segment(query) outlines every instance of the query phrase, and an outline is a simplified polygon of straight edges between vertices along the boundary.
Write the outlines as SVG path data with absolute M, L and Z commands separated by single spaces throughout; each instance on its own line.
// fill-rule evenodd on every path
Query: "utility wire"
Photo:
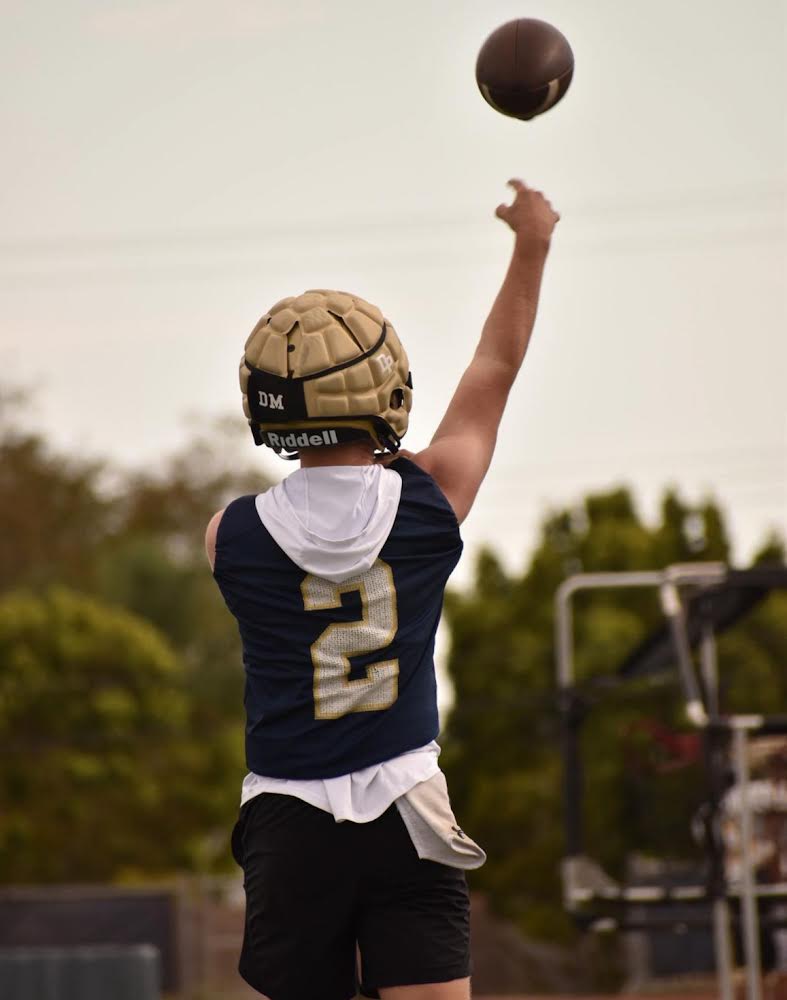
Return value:
M 0 270 L 0 289 L 61 287 L 77 284 L 108 288 L 129 282 L 168 283 L 174 280 L 202 283 L 207 280 L 248 280 L 270 272 L 270 259 L 274 256 L 276 266 L 303 267 L 303 248 L 293 247 L 289 252 L 272 246 L 255 261 L 251 256 L 237 263 L 224 260 L 190 265 L 182 260 L 164 264 L 153 261 L 130 262 L 121 268 L 93 264 L 75 268 L 67 262 L 44 270 Z M 585 240 L 563 239 L 562 253 L 577 256 L 630 253 L 669 253 L 679 255 L 698 252 L 735 253 L 754 247 L 781 246 L 787 243 L 787 226 L 775 225 L 759 229 L 720 229 L 706 233 L 615 235 Z M 366 246 L 359 244 L 342 253 L 334 241 L 319 248 L 321 255 L 329 257 L 334 266 L 362 257 L 364 263 L 384 261 L 386 269 L 395 273 L 411 273 L 432 266 L 442 267 L 459 257 L 467 261 L 478 257 L 479 243 L 474 240 L 472 246 L 459 244 L 452 236 L 440 247 L 411 244 L 395 247 L 384 241 Z
M 329 218 L 319 222 L 277 221 L 249 226 L 219 226 L 189 231 L 173 229 L 155 232 L 90 234 L 82 233 L 32 237 L 20 236 L 0 240 L 0 254 L 26 255 L 67 253 L 130 252 L 165 246 L 180 248 L 187 246 L 254 243 L 276 239 L 299 239 L 306 236 L 331 241 L 346 235 L 350 237 L 375 233 L 457 230 L 490 226 L 491 216 L 467 215 L 426 217 L 401 215 L 385 218 Z M 679 217 L 681 221 L 700 217 L 716 218 L 720 216 L 782 208 L 787 204 L 787 189 L 766 189 L 759 192 L 733 189 L 729 192 L 658 194 L 645 198 L 611 202 L 600 200 L 570 203 L 563 213 L 580 223 L 590 220 L 631 220 L 632 216 L 655 217 L 660 223 L 670 216 Z

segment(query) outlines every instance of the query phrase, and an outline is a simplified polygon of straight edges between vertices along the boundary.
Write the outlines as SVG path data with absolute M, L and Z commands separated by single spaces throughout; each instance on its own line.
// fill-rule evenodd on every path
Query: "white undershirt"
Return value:
M 303 570 L 338 583 L 372 566 L 389 535 L 395 519 L 401 493 L 401 478 L 394 470 L 378 466 L 340 466 L 300 469 L 255 499 L 260 519 L 280 548 Z M 243 781 L 241 804 L 264 792 L 292 795 L 335 816 L 336 821 L 369 822 L 380 816 L 401 796 L 438 773 L 439 744 L 433 742 L 381 763 L 335 778 L 306 780 L 281 779 L 249 773 Z
M 359 823 L 372 821 L 384 813 L 394 801 L 404 795 L 416 785 L 431 778 L 439 771 L 438 760 L 440 749 L 435 741 L 426 746 L 381 763 L 344 775 L 327 779 L 297 780 L 273 778 L 249 773 L 243 781 L 241 804 L 263 792 L 293 795 L 314 806 L 332 814 L 337 822 L 348 820 Z

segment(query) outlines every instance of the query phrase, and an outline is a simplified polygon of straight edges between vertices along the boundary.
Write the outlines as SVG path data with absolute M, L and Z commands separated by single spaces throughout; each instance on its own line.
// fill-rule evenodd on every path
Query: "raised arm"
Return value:
M 559 216 L 541 193 L 529 188 L 519 179 L 509 183 L 515 192 L 513 204 L 501 204 L 495 212 L 515 233 L 515 243 L 511 261 L 502 285 L 483 328 L 480 340 L 472 360 L 462 377 L 444 416 L 429 446 L 414 457 L 414 461 L 432 475 L 450 502 L 460 522 L 467 516 L 489 466 L 494 450 L 498 429 L 509 393 L 523 361 L 534 325 L 543 270 L 553 230 Z

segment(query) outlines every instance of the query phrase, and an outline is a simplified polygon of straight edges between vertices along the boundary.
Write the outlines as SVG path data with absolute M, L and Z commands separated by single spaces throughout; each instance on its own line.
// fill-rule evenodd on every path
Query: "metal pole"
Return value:
M 570 688 L 574 684 L 573 667 L 573 620 L 571 598 L 574 589 L 572 585 L 575 578 L 570 578 L 559 587 L 556 596 L 555 632 L 556 654 L 556 669 L 558 686 L 563 690 Z
M 730 931 L 730 907 L 725 895 L 725 876 L 722 859 L 722 848 L 718 827 L 718 818 L 724 778 L 723 767 L 720 761 L 719 733 L 707 729 L 703 732 L 709 787 L 709 804 L 711 811 L 707 834 L 712 842 L 708 845 L 711 868 L 709 886 L 713 896 L 712 912 L 714 949 L 720 996 L 720 1000 L 734 1000 L 733 975 L 734 962 Z M 715 637 L 712 625 L 706 622 L 703 626 L 700 654 L 701 673 L 708 714 L 714 720 L 719 713 L 718 673 Z
M 747 733 L 743 727 L 735 727 L 733 734 L 733 745 L 736 775 L 740 796 L 741 846 L 741 902 L 743 939 L 748 1000 L 762 1000 L 761 965 L 760 961 L 759 928 L 753 865 L 751 853 L 753 831 L 749 795 L 749 771 L 747 755 Z
M 730 918 L 729 905 L 725 897 L 719 897 L 714 900 L 712 911 L 714 944 L 720 1000 L 733 1000 L 734 996 L 733 975 L 733 957 L 730 936 Z
M 680 680 L 682 684 L 686 701 L 686 714 L 694 726 L 701 727 L 707 725 L 707 714 L 696 679 L 683 608 L 677 586 L 671 582 L 666 582 L 659 588 L 662 607 L 670 628 L 677 656 Z
M 576 714 L 576 707 L 573 690 L 573 621 L 571 601 L 571 580 L 560 586 L 556 596 L 555 625 L 555 642 L 559 691 L 559 709 L 561 717 L 561 749 L 563 764 L 563 777 L 562 786 L 565 839 L 565 853 L 569 858 L 581 854 L 583 846 L 582 815 L 583 786 L 580 760 L 579 745 L 581 723 Z
M 557 590 L 555 600 L 556 613 L 555 634 L 557 661 L 557 678 L 559 687 L 563 688 L 570 687 L 574 682 L 572 638 L 572 618 L 571 599 L 574 593 L 585 590 L 608 589 L 625 589 L 631 587 L 658 587 L 664 582 L 664 573 L 660 571 L 634 571 L 630 572 L 608 572 L 577 574 L 563 581 Z
M 561 708 L 561 735 L 563 763 L 563 801 L 565 832 L 565 852 L 568 857 L 575 857 L 583 853 L 584 840 L 582 804 L 583 794 L 583 771 L 581 762 L 580 743 L 583 718 L 583 709 L 575 703 L 570 693 L 564 693 Z
M 629 587 L 655 587 L 662 582 L 661 572 L 643 572 L 579 574 L 564 580 L 557 591 L 555 601 L 555 630 L 556 670 L 560 699 L 563 769 L 563 810 L 566 839 L 566 855 L 570 857 L 581 855 L 584 846 L 582 822 L 583 780 L 580 750 L 580 738 L 582 723 L 582 708 L 577 701 L 574 691 L 573 634 L 573 610 L 571 600 L 574 593 L 581 590 Z
M 711 624 L 704 622 L 700 650 L 701 675 L 705 691 L 706 703 L 708 714 L 712 717 L 718 716 L 719 712 L 718 683 L 718 673 L 715 638 L 713 628 Z

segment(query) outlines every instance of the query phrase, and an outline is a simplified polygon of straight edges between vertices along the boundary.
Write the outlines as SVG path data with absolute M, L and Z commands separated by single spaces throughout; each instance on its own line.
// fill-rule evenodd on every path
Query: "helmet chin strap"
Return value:
M 254 421 L 248 421 L 256 445 L 267 445 L 280 456 L 289 460 L 298 459 L 301 448 L 325 448 L 362 441 L 372 442 L 377 455 L 387 452 L 396 453 L 402 441 L 384 419 L 373 416 L 361 420 L 349 418 L 336 420 L 328 424 L 322 421 L 275 424 L 268 423 L 261 425 Z

